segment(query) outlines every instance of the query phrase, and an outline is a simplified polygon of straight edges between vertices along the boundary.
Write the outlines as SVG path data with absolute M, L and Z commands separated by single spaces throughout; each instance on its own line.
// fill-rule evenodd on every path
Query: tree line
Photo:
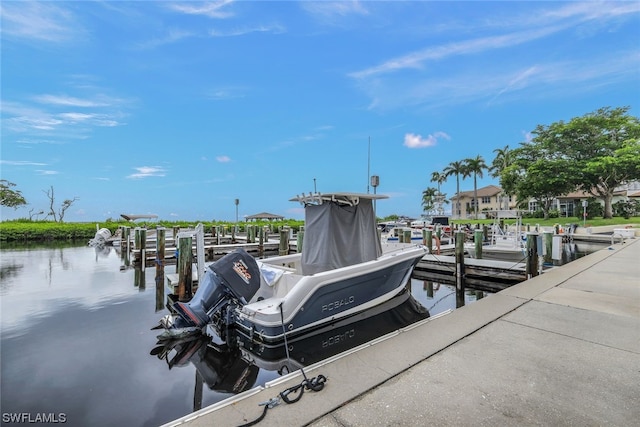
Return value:
M 477 179 L 483 177 L 484 171 L 497 178 L 506 196 L 516 196 L 519 209 L 527 209 L 529 200 L 535 200 L 543 212 L 545 220 L 549 215 L 553 200 L 568 193 L 581 190 L 604 202 L 603 218 L 613 218 L 612 201 L 615 189 L 621 185 L 640 180 L 640 119 L 629 114 L 630 107 L 604 107 L 583 116 L 573 118 L 567 122 L 560 121 L 547 125 L 538 125 L 532 132 L 531 140 L 519 143 L 519 147 L 512 149 L 507 146 L 494 150 L 495 156 L 489 166 L 481 155 L 474 157 L 452 162 L 441 171 L 432 172 L 430 181 L 437 184 L 437 188 L 430 187 L 422 192 L 422 205 L 425 212 L 433 211 L 436 197 L 440 192 L 440 187 L 449 177 L 456 176 L 456 196 L 460 194 L 460 180 L 473 176 L 475 218 L 478 218 Z

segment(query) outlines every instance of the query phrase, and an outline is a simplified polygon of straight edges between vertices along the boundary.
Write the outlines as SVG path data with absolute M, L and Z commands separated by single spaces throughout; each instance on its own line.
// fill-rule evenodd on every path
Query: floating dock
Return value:
M 307 377 L 325 376 L 328 380 L 320 392 L 307 391 L 296 404 L 279 404 L 269 409 L 258 425 L 264 427 L 297 426 L 432 425 L 636 425 L 640 417 L 639 392 L 640 340 L 640 239 L 635 238 L 589 255 L 437 318 L 418 323 L 332 358 L 305 368 Z M 255 420 L 264 412 L 264 403 L 278 397 L 281 391 L 300 384 L 303 378 L 299 370 L 266 384 L 171 422 L 166 426 L 238 426 Z

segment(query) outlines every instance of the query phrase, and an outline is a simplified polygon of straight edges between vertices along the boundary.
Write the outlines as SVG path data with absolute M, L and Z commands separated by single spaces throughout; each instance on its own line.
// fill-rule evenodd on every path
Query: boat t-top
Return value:
M 373 201 L 388 196 L 354 193 L 312 193 L 291 198 L 305 207 L 305 231 L 301 253 L 256 260 L 244 250 L 238 249 L 208 266 L 191 301 L 187 303 L 177 302 L 172 306 L 176 314 L 165 316 L 160 322 L 168 335 L 180 335 L 212 326 L 224 341 L 231 327 L 257 341 L 276 342 L 293 335 L 300 335 L 381 304 L 399 294 L 409 281 L 414 267 L 428 250 L 422 245 L 407 243 L 381 243 L 377 230 Z

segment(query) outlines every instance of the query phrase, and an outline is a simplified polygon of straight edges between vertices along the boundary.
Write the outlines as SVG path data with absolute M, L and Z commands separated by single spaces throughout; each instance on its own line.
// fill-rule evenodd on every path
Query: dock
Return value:
M 521 262 L 517 263 L 503 261 L 471 258 L 465 257 L 464 262 L 465 266 L 464 279 L 466 287 L 489 292 L 498 292 L 508 287 L 524 281 L 527 277 L 525 264 Z M 456 284 L 456 261 L 455 256 L 447 255 L 433 255 L 429 254 L 424 256 L 414 269 L 412 277 L 445 284 Z
M 483 425 L 637 425 L 640 415 L 640 271 L 640 239 L 636 238 L 591 254 L 456 310 L 449 314 L 420 322 L 327 360 L 304 368 L 308 378 L 324 375 L 328 380 L 320 392 L 306 391 L 297 403 L 272 406 L 257 425 L 262 427 L 297 426 L 330 427 L 346 426 Z M 171 422 L 166 426 L 237 426 L 256 420 L 263 412 L 263 403 L 277 397 L 281 391 L 301 383 L 303 374 L 297 371 Z

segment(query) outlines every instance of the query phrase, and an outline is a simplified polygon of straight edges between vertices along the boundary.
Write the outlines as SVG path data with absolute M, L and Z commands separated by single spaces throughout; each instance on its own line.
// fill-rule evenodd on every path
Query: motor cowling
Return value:
M 242 249 L 237 249 L 209 266 L 205 271 L 204 277 L 199 280 L 199 287 L 189 303 L 176 302 L 173 306 L 176 311 L 185 322 L 191 326 L 203 327 L 211 321 L 213 315 L 232 300 L 236 300 L 240 305 L 244 305 L 253 297 L 260 287 L 260 275 L 259 268 L 254 258 Z

